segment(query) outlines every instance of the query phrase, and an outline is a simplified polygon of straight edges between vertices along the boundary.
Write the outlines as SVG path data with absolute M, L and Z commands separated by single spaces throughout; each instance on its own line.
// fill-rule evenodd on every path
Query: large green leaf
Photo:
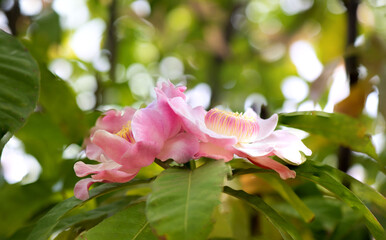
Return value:
M 206 239 L 211 229 L 212 222 L 211 216 L 215 208 L 220 202 L 219 200 L 226 172 L 226 165 L 221 161 L 211 161 L 194 170 L 170 168 L 161 173 L 152 185 L 152 193 L 147 202 L 147 217 L 150 223 L 155 229 L 158 235 L 165 236 L 170 240 L 179 239 L 177 240 L 190 239 L 195 240 Z
M 62 217 L 71 210 L 84 204 L 85 202 L 78 199 L 74 197 L 72 197 L 63 201 L 58 204 L 53 208 L 43 217 L 39 220 L 33 230 L 29 236 L 28 240 L 45 240 L 49 238 L 55 228 L 58 224 Z M 139 184 L 146 183 L 149 181 L 147 180 L 140 181 L 132 181 L 128 183 L 121 184 L 115 183 L 108 184 L 104 184 L 95 188 L 90 191 L 90 196 L 89 200 L 94 198 L 108 193 L 114 191 L 124 188 L 135 186 Z
M 95 227 L 89 230 L 86 235 L 86 238 L 90 240 L 120 239 L 131 240 L 154 240 L 158 239 L 152 232 L 149 222 L 146 218 L 145 211 L 146 202 L 142 202 L 130 206 L 124 210 L 106 219 L 99 224 Z
M 365 153 L 371 157 L 378 160 L 379 158 L 371 141 L 371 136 L 367 133 L 367 129 L 365 124 L 358 120 L 342 114 L 313 111 L 309 112 L 301 112 L 282 114 L 279 115 L 279 124 L 303 130 L 313 134 L 322 136 L 335 143 L 348 147 L 354 151 Z
M 372 234 L 376 239 L 383 239 L 384 233 L 384 229 L 375 217 L 362 201 L 359 199 L 360 198 L 347 188 L 339 181 L 329 174 L 324 168 L 324 166 L 319 166 L 309 161 L 296 168 L 297 175 L 313 181 L 318 184 L 322 186 L 331 192 L 335 194 L 335 196 L 343 201 L 355 210 L 359 211 L 364 217 L 366 225 Z M 362 187 L 364 189 L 369 193 L 370 192 L 375 195 L 374 191 L 370 191 L 369 189 Z M 380 200 L 377 201 L 378 205 L 381 200 Z M 380 195 L 379 198 L 383 198 Z M 380 203 L 383 205 L 385 203 Z
M 289 223 L 267 204 L 263 200 L 257 196 L 251 195 L 241 190 L 235 190 L 229 187 L 224 187 L 224 192 L 230 195 L 235 197 L 246 201 L 250 206 L 264 214 L 279 231 L 285 240 L 290 239 L 302 239 L 295 227 Z
M 24 123 L 27 118 L 34 109 L 38 98 L 39 86 L 39 68 L 35 61 L 29 53 L 17 39 L 10 35 L 0 30 L 0 140 L 0 151 L 10 137 L 8 136 L 4 137 L 8 131 L 11 134 L 18 130 Z

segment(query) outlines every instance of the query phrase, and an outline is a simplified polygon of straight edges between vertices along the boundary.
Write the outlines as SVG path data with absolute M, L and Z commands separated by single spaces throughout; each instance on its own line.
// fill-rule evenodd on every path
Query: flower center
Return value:
M 131 121 L 128 121 L 126 125 L 123 126 L 121 130 L 116 133 L 115 134 L 125 139 L 131 143 L 135 143 L 135 141 L 131 128 Z
M 237 138 L 238 142 L 251 142 L 257 134 L 259 130 L 258 122 L 252 117 L 246 116 L 241 113 L 235 113 L 221 110 L 214 108 L 207 113 L 205 117 L 205 123 L 208 128 L 213 131 L 220 134 L 228 136 L 233 136 Z

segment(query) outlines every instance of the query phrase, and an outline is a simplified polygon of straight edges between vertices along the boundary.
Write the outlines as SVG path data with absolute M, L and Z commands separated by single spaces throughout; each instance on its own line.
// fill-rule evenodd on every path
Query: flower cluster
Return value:
M 299 138 L 284 130 L 275 130 L 279 118 L 276 114 L 265 120 L 260 118 L 251 108 L 243 114 L 224 111 L 215 108 L 207 112 L 202 106 L 193 108 L 186 103 L 185 87 L 177 87 L 169 82 L 164 82 L 155 89 L 157 98 L 148 107 L 136 110 L 128 107 L 120 111 L 110 110 L 97 120 L 96 125 L 91 131 L 91 137 L 85 140 L 86 146 L 86 154 L 88 158 L 99 162 L 99 164 L 91 165 L 80 161 L 76 163 L 74 167 L 76 175 L 80 178 L 91 174 L 91 178 L 82 179 L 75 186 L 74 192 L 76 197 L 83 200 L 89 198 L 88 189 L 94 182 L 127 182 L 134 178 L 142 167 L 148 166 L 156 159 L 163 161 L 171 159 L 179 163 L 185 163 L 193 159 L 204 157 L 229 161 L 233 159 L 234 155 L 247 159 L 254 164 L 263 168 L 272 169 L 279 173 L 280 177 L 284 179 L 295 177 L 295 172 L 269 157 L 275 155 L 290 164 L 299 165 L 306 159 L 301 152 L 308 156 L 312 152 L 305 146 Z

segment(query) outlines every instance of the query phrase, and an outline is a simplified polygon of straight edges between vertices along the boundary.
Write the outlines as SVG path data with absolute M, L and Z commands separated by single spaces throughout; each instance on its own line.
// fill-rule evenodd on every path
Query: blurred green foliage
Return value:
M 246 99 L 253 94 L 261 94 L 250 98 L 255 107 L 264 104 L 261 113 L 264 118 L 275 112 L 290 112 L 300 110 L 333 110 L 333 106 L 347 96 L 334 101 L 334 97 L 349 89 L 343 83 L 333 90 L 334 82 L 347 79 L 338 73 L 343 71 L 343 58 L 353 55 L 357 56 L 361 67 L 360 80 L 363 85 L 339 105 L 339 112 L 354 116 L 358 119 L 332 114 L 325 120 L 298 113 L 281 115 L 281 124 L 301 129 L 311 133 L 304 141 L 314 152 L 305 165 L 295 169 L 299 177 L 286 182 L 264 172 L 259 178 L 260 170 L 235 161 L 232 168 L 243 169 L 253 175 L 239 174 L 226 184 L 242 192 L 227 188 L 221 198 L 221 204 L 215 208 L 212 217 L 215 221 L 209 239 L 281 239 L 280 231 L 290 239 L 370 239 L 372 235 L 380 239 L 386 223 L 385 203 L 386 183 L 384 168 L 386 161 L 385 134 L 386 95 L 386 3 L 380 0 L 360 1 L 358 9 L 358 36 L 356 47 L 346 47 L 347 10 L 341 0 L 244 0 L 222 1 L 188 0 L 184 1 L 146 0 L 78 0 L 28 1 L 36 4 L 25 7 L 26 1 L 1 0 L 0 27 L 12 33 L 14 37 L 0 32 L 0 120 L 1 148 L 12 134 L 23 143 L 25 153 L 32 155 L 40 164 L 41 172 L 37 180 L 28 182 L 28 175 L 19 183 L 8 183 L 5 178 L 6 162 L 14 161 L 3 151 L 0 185 L 0 239 L 60 239 L 105 239 L 99 233 L 104 230 L 114 232 L 114 225 L 128 222 L 134 226 L 132 232 L 122 232 L 123 236 L 130 238 L 137 233 L 138 225 L 145 223 L 144 239 L 152 234 L 145 216 L 143 202 L 150 190 L 148 185 L 130 189 L 137 184 L 101 186 L 95 188 L 93 198 L 85 204 L 73 198 L 73 186 L 78 179 L 73 172 L 73 164 L 80 159 L 87 161 L 81 151 L 84 139 L 103 110 L 126 106 L 141 107 L 152 101 L 154 94 L 152 90 L 158 80 L 169 79 L 174 83 L 182 83 L 193 89 L 203 83 L 210 87 L 211 93 L 207 106 L 221 106 L 243 112 Z M 354 153 L 349 167 L 364 184 L 338 171 L 338 143 L 368 155 Z M 158 166 L 152 165 L 141 171 L 137 178 L 144 179 L 156 176 L 161 170 Z M 298 84 L 290 89 L 283 84 L 290 76 L 297 77 L 306 89 L 304 98 Z M 372 90 L 378 100 L 367 105 L 377 108 L 374 115 L 365 107 L 365 100 Z M 10 109 L 18 109 L 20 120 L 14 121 L 7 117 Z M 139 222 L 129 222 L 130 214 L 138 215 Z M 301 48 L 292 53 L 296 43 L 304 43 Z M 295 59 L 304 56 L 299 68 Z M 40 70 L 40 88 L 38 84 L 38 66 Z M 9 57 L 16 52 L 19 59 Z M 376 143 L 374 148 L 369 135 Z M 312 51 L 306 51 L 307 46 L 311 46 Z M 31 13 L 35 6 L 41 7 Z

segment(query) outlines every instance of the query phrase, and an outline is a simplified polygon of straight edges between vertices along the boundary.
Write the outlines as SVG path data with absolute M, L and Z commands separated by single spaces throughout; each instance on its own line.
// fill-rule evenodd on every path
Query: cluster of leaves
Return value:
M 193 1 L 189 3 L 177 3 L 173 1 L 149 1 L 153 12 L 148 19 L 138 17 L 129 7 L 132 1 L 122 0 L 117 1 L 89 0 L 87 4 L 92 17 L 103 19 L 107 26 L 114 25 L 116 39 L 104 38 L 105 47 L 110 53 L 111 71 L 104 72 L 94 69 L 91 63 L 81 60 L 64 50 L 72 31 L 62 31 L 58 14 L 49 8 L 36 17 L 19 16 L 17 34 L 24 43 L 0 30 L 0 150 L 13 134 L 22 141 L 26 151 L 37 159 L 42 168 L 42 173 L 36 182 L 28 184 L 9 184 L 0 179 L 0 239 L 155 239 L 164 237 L 172 239 L 367 239 L 370 234 L 377 239 L 382 239 L 386 222 L 385 182 L 376 182 L 376 177 L 385 173 L 385 153 L 376 154 L 370 138 L 372 120 L 367 118 L 354 119 L 344 115 L 319 112 L 299 112 L 280 115 L 280 125 L 301 129 L 311 134 L 305 141 L 315 154 L 303 165 L 293 168 L 297 174 L 296 180 L 283 181 L 273 172 L 257 168 L 236 159 L 226 165 L 222 161 L 198 160 L 198 169 L 189 166 L 169 167 L 164 171 L 154 164 L 142 171 L 136 180 L 123 184 L 103 184 L 91 190 L 91 197 L 86 203 L 71 197 L 74 184 L 78 180 L 72 169 L 75 159 L 63 159 L 63 152 L 71 144 L 80 145 L 100 113 L 94 110 L 82 111 L 77 105 L 76 94 L 69 83 L 86 73 L 95 76 L 98 87 L 95 92 L 97 100 L 96 107 L 109 104 L 126 105 L 140 105 L 145 99 L 138 99 L 122 75 L 122 67 L 127 68 L 134 63 L 142 63 L 153 76 L 159 73 L 153 69 L 155 64 L 164 57 L 172 55 L 181 58 L 187 67 L 182 78 L 190 79 L 189 73 L 201 80 L 188 81 L 188 85 L 195 85 L 201 81 L 207 82 L 213 90 L 211 105 L 227 104 L 236 110 L 241 110 L 246 93 L 265 92 L 270 110 L 277 109 L 286 101 L 280 90 L 280 80 L 289 75 L 296 75 L 296 70 L 287 55 L 275 61 L 264 58 L 264 50 L 276 44 L 287 46 L 295 39 L 321 24 L 321 34 L 313 40 L 321 60 L 326 65 L 324 73 L 311 85 L 311 94 L 320 94 L 317 100 L 322 106 L 327 100 L 328 79 L 337 57 L 344 55 L 344 38 L 336 34 L 345 31 L 344 14 L 328 14 L 325 5 L 327 1 L 316 1 L 308 11 L 289 16 L 278 9 L 263 18 L 279 18 L 284 26 L 278 34 L 264 34 L 260 25 L 243 19 L 236 21 L 249 3 L 234 1 Z M 354 156 L 353 162 L 366 166 L 367 177 L 366 184 L 325 163 L 328 156 L 335 156 L 339 145 L 366 154 Z M 379 36 L 373 35 L 364 27 L 363 32 L 369 40 L 358 53 L 371 74 L 382 74 L 384 49 Z M 63 81 L 48 70 L 50 61 L 58 57 L 67 58 L 73 68 L 72 80 Z M 350 100 L 341 108 L 361 112 L 362 108 Z M 139 52 L 144 43 L 157 48 L 156 55 L 149 51 Z M 367 88 L 362 87 L 352 98 L 359 98 Z M 367 184 L 378 183 L 379 193 Z M 116 11 L 115 20 L 111 15 L 111 11 Z M 28 27 L 28 39 L 22 39 L 26 34 Z M 270 1 L 260 1 L 268 6 Z

